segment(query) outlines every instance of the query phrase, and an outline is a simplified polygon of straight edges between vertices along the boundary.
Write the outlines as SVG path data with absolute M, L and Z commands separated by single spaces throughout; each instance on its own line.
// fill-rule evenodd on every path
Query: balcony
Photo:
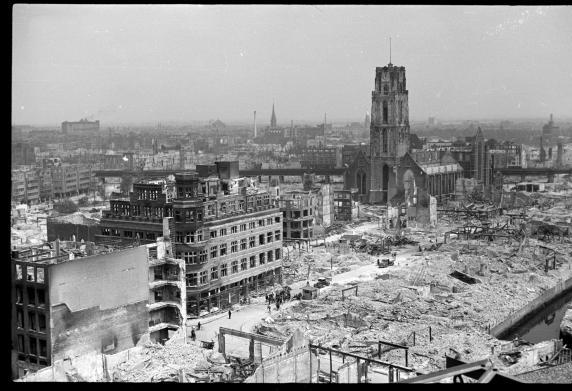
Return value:
M 167 322 L 161 322 L 149 327 L 148 332 L 151 333 L 164 329 L 177 329 L 182 326 L 179 324 Z
M 165 265 L 169 265 L 178 266 L 182 260 L 179 260 L 171 257 L 155 258 L 149 257 L 149 266 L 151 267 Z
M 152 291 L 153 290 L 164 287 L 169 286 L 178 288 L 179 287 L 179 283 L 183 283 L 179 279 L 175 279 L 173 280 L 156 280 L 152 282 L 149 283 L 149 287 Z
M 169 307 L 174 308 L 181 309 L 181 303 L 180 298 L 178 301 L 174 301 L 174 298 L 173 300 L 165 301 L 161 301 L 155 302 L 151 304 L 147 304 L 147 309 L 148 307 L 149 312 L 154 311 L 160 310 Z

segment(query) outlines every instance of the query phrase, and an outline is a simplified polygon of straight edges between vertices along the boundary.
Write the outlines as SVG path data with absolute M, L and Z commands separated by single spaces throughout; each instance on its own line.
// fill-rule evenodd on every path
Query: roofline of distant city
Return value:
M 425 124 L 430 117 L 434 117 L 437 122 L 442 123 L 454 123 L 477 122 L 485 123 L 490 122 L 509 121 L 522 122 L 526 121 L 539 122 L 546 122 L 549 117 L 550 113 L 548 113 L 544 116 L 514 117 L 462 118 L 448 118 L 435 115 L 422 119 L 418 119 L 410 120 L 410 124 Z M 136 122 L 122 121 L 117 121 L 109 122 L 100 119 L 100 124 L 103 128 L 107 127 L 122 126 L 142 126 L 147 127 L 152 126 L 156 127 L 159 123 L 163 126 L 171 126 L 175 125 L 180 126 L 186 125 L 197 126 L 207 126 L 215 120 L 169 120 L 147 121 Z M 280 122 L 277 126 L 286 128 L 291 126 L 291 121 L 297 126 L 304 125 L 304 126 L 321 125 L 322 121 L 299 119 Z M 346 119 L 328 118 L 328 124 L 334 124 L 342 126 L 349 123 L 356 122 L 363 123 L 365 116 L 364 112 L 364 118 L 360 118 Z M 37 128 L 61 128 L 61 122 L 56 124 L 20 124 L 14 123 L 10 126 L 18 126 L 22 127 L 27 126 Z M 223 121 L 226 126 L 253 126 L 253 120 L 230 120 Z M 554 118 L 555 122 L 567 122 L 572 121 L 572 116 L 560 116 L 555 113 Z M 270 122 L 259 122 L 257 126 L 270 126 Z M 72 122 L 77 121 L 69 119 L 65 121 Z

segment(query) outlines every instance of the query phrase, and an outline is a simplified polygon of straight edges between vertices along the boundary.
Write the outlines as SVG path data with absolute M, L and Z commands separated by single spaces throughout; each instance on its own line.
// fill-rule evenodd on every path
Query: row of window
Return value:
M 222 215 L 236 213 L 243 213 L 248 209 L 258 208 L 271 205 L 270 195 L 266 194 L 255 197 L 249 197 L 247 202 L 243 199 L 233 200 L 218 202 L 218 206 L 219 216 Z M 187 212 L 180 210 L 175 210 L 174 215 L 176 221 L 203 221 L 203 211 L 207 218 L 217 216 L 217 202 L 213 202 L 206 204 L 204 209 L 198 210 L 191 209 Z M 193 194 L 184 194 L 188 196 Z
M 28 310 L 27 313 L 28 319 L 27 326 L 28 330 L 44 333 L 46 332 L 46 317 L 44 313 L 38 312 L 32 310 Z M 16 315 L 17 327 L 22 329 L 25 327 L 24 322 L 24 309 L 17 305 L 16 310 Z
M 26 349 L 25 342 L 25 336 L 18 333 L 17 340 L 17 348 L 19 353 L 30 354 L 34 356 L 38 356 L 46 358 L 47 356 L 47 342 L 45 339 L 32 337 L 33 336 L 28 336 L 29 344 L 29 349 Z
M 45 306 L 45 289 L 36 289 L 32 286 L 27 286 L 26 288 L 28 303 L 29 306 L 36 306 L 40 307 Z M 16 303 L 20 304 L 24 304 L 23 287 L 17 284 L 15 288 L 16 294 Z
M 229 234 L 235 234 L 239 232 L 239 226 L 240 228 L 240 232 L 243 232 L 247 230 L 247 224 L 239 224 L 241 225 L 231 226 L 229 232 L 227 228 L 222 228 L 219 230 L 214 230 L 210 232 L 210 237 L 215 238 L 218 236 L 225 236 Z M 274 218 L 259 219 L 256 223 L 256 221 L 249 222 L 248 229 L 254 229 L 258 227 L 263 227 L 267 225 L 271 225 L 274 223 L 279 223 L 281 218 L 277 216 L 273 219 Z
M 257 262 L 257 257 L 254 255 L 248 259 L 244 258 L 232 261 L 230 265 L 230 271 L 227 263 L 222 264 L 219 266 L 213 266 L 210 270 L 210 281 L 214 281 L 220 278 L 226 277 L 230 274 L 234 274 L 240 271 L 246 271 L 249 267 L 253 268 L 281 258 L 281 249 L 277 249 L 266 252 L 258 253 L 258 265 Z M 185 284 L 189 287 L 194 287 L 198 285 L 203 285 L 209 283 L 209 272 L 206 270 L 199 273 L 187 273 L 186 278 L 187 283 Z
M 264 233 L 258 235 L 258 242 L 256 236 L 250 236 L 248 239 L 244 238 L 240 239 L 240 244 L 238 240 L 230 242 L 230 252 L 231 254 L 246 250 L 250 248 L 254 248 L 258 245 L 264 245 L 268 243 L 272 243 L 274 240 L 279 241 L 281 238 L 281 230 L 275 230 L 277 231 Z M 206 254 L 207 256 L 207 250 L 202 250 L 200 251 L 193 251 L 177 252 L 177 258 L 184 259 L 187 264 L 195 264 L 207 262 Z M 228 255 L 228 250 L 227 243 L 221 243 L 223 244 L 212 246 L 210 248 L 210 259 L 212 259 Z
M 313 231 L 310 227 L 310 229 L 304 229 L 302 233 L 299 231 L 293 231 L 289 232 L 289 237 L 286 236 L 286 234 L 285 234 L 285 238 L 292 239 L 311 238 L 313 237 Z
M 160 190 L 154 189 L 137 189 L 136 191 L 136 195 L 138 200 L 157 200 L 159 196 L 160 192 Z
M 312 216 L 313 212 L 313 208 L 307 208 L 309 209 L 305 209 L 302 211 L 283 211 L 283 214 L 284 218 L 290 217 L 295 219 L 303 217 Z M 290 215 L 288 217 L 287 213 L 288 214 Z
M 152 240 L 156 240 L 157 234 L 153 232 L 140 232 L 127 230 L 123 230 L 123 237 L 136 239 L 135 238 L 141 239 Z M 121 232 L 119 229 L 107 228 L 102 228 L 101 234 L 105 236 L 114 236 L 121 237 Z
M 24 274 L 26 280 L 32 282 L 44 283 L 44 267 L 25 266 L 17 264 L 16 267 L 16 277 L 15 275 L 16 280 L 20 280 L 24 279 Z
M 293 229 L 298 229 L 302 227 L 304 228 L 308 227 L 312 227 L 314 225 L 312 220 L 305 220 L 301 222 L 299 221 L 295 221 L 288 223 L 284 223 L 283 225 L 283 229 L 285 232 L 288 228 Z
M 210 231 L 209 236 L 211 238 L 215 238 L 229 235 L 233 235 L 247 230 L 247 224 L 242 224 L 233 226 L 229 228 L 222 228 L 218 230 L 214 230 Z M 203 241 L 203 235 L 202 231 L 192 232 L 188 231 L 186 232 L 176 232 L 176 242 L 181 243 L 193 243 Z M 257 227 L 263 227 L 266 225 L 270 225 L 280 222 L 280 217 L 261 219 L 257 222 L 255 221 L 248 223 L 248 229 L 254 229 Z

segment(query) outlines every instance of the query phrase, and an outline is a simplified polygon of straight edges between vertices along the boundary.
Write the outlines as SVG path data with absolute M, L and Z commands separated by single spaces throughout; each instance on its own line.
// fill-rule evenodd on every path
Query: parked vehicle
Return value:
M 389 266 L 393 266 L 394 264 L 394 260 L 389 258 L 384 258 L 380 260 L 379 258 L 377 261 L 377 266 L 380 268 L 385 268 Z
M 321 277 L 317 279 L 319 280 L 314 284 L 314 287 L 318 288 L 322 288 L 330 285 L 330 283 L 329 279 L 322 277 Z

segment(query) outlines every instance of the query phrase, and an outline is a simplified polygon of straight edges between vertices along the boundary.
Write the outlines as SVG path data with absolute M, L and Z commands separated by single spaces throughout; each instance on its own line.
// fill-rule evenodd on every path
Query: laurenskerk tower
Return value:
M 371 172 L 370 203 L 385 203 L 396 194 L 396 174 L 400 159 L 409 151 L 409 137 L 410 131 L 408 113 L 408 93 L 406 86 L 405 68 L 396 66 L 390 63 L 383 67 L 376 67 L 375 89 L 372 93 L 372 102 L 370 132 Z

